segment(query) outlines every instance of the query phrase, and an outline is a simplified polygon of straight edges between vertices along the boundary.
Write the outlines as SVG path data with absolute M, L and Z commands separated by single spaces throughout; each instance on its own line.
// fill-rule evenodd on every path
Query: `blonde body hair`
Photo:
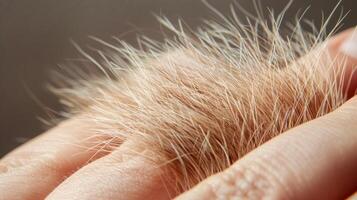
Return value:
M 268 140 L 296 126 L 329 113 L 345 102 L 347 98 L 342 89 L 343 81 L 339 78 L 345 67 L 343 62 L 334 62 L 323 41 L 330 36 L 324 29 L 315 29 L 311 32 L 304 31 L 299 21 L 289 29 L 290 34 L 282 35 L 282 15 L 265 20 L 260 18 L 243 25 L 233 11 L 228 18 L 217 12 L 219 20 L 206 22 L 204 26 L 194 31 L 185 30 L 180 21 L 176 27 L 165 18 L 160 18 L 161 23 L 174 33 L 174 37 L 163 42 L 158 42 L 142 37 L 139 43 L 140 48 L 135 48 L 122 41 L 116 46 L 95 38 L 107 47 L 108 52 L 97 51 L 102 59 L 96 60 L 80 49 L 85 57 L 100 70 L 94 73 L 80 72 L 71 78 L 60 79 L 54 90 L 60 94 L 62 103 L 66 105 L 70 116 L 79 116 L 88 123 L 96 124 L 96 132 L 109 138 L 105 144 L 114 148 L 130 139 L 146 150 L 154 153 L 149 156 L 158 167 L 162 167 L 172 177 L 169 181 L 179 191 L 184 191 L 211 175 L 223 170 L 243 156 Z

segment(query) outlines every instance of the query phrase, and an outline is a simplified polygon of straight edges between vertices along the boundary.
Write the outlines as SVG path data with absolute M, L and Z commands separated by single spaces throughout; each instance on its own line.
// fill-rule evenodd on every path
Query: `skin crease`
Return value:
M 258 199 L 263 196 L 272 199 L 308 199 L 319 198 L 338 199 L 345 198 L 357 190 L 357 159 L 356 155 L 357 143 L 357 98 L 353 96 L 351 100 L 332 113 L 290 130 L 286 133 L 273 139 L 245 156 L 223 172 L 209 178 L 191 190 L 178 197 L 178 199 L 224 199 L 236 197 Z M 169 183 L 163 183 L 163 179 L 166 175 L 162 169 L 158 169 L 144 157 L 155 153 L 148 152 L 142 147 L 137 146 L 134 139 L 129 140 L 110 153 L 95 154 L 96 151 L 87 150 L 96 142 L 101 141 L 106 142 L 107 138 L 94 137 L 90 126 L 77 119 L 71 119 L 18 148 L 0 160 L 0 199 L 50 199 L 166 199 L 173 198 Z M 341 44 L 350 37 L 354 30 L 350 29 L 336 36 L 329 41 L 329 48 L 332 55 L 336 55 L 339 59 L 346 56 L 339 51 Z M 357 77 L 353 76 L 351 87 L 346 89 L 350 94 L 357 86 Z M 347 61 L 351 71 L 357 63 L 356 59 L 349 57 Z M 269 157 L 277 157 L 268 163 L 264 158 Z M 249 177 L 255 178 L 260 181 L 250 181 Z M 255 166 L 251 171 L 247 166 Z M 262 161 L 265 165 L 262 171 Z

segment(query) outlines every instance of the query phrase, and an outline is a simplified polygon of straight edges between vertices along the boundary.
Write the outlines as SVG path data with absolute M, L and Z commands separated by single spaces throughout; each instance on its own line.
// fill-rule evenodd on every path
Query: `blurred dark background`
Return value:
M 137 34 L 144 34 L 156 39 L 161 39 L 160 26 L 156 21 L 153 13 L 166 15 L 174 21 L 179 17 L 183 18 L 192 27 L 198 26 L 203 18 L 212 18 L 212 14 L 200 0 L 60 0 L 0 0 L 0 157 L 15 147 L 42 132 L 46 129 L 38 118 L 41 117 L 46 118 L 48 111 L 44 106 L 60 112 L 61 107 L 55 96 L 46 90 L 46 85 L 50 80 L 49 71 L 56 70 L 58 64 L 65 63 L 66 59 L 80 57 L 70 41 L 72 39 L 81 46 L 86 46 L 93 42 L 88 37 L 89 35 L 98 37 L 107 41 L 113 41 L 112 36 L 116 36 L 130 43 L 134 43 Z M 314 20 L 318 25 L 321 21 L 322 12 L 328 16 L 339 1 L 335 0 L 295 0 L 287 14 L 287 20 L 292 19 L 297 12 L 301 12 L 310 7 L 305 19 Z M 357 25 L 357 0 L 343 0 L 336 14 L 349 12 L 340 30 Z M 267 1 L 261 0 L 264 9 L 272 8 L 278 12 L 290 1 L 287 0 L 271 0 Z M 223 13 L 229 13 L 230 0 L 209 0 L 210 3 Z M 254 10 L 252 0 L 235 0 L 250 12 Z M 240 18 L 245 16 L 238 11 Z M 39 105 L 41 101 L 45 106 Z M 337 21 L 337 15 L 333 20 Z

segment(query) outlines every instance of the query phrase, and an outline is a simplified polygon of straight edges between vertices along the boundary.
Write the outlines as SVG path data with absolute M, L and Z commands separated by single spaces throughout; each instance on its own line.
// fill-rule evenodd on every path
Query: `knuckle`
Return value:
M 210 184 L 211 189 L 213 194 L 219 199 L 253 199 L 251 200 L 260 199 L 284 199 L 284 192 L 281 188 L 279 182 L 274 177 L 267 174 L 264 169 L 262 165 L 258 163 L 250 163 L 250 166 L 239 165 L 231 167 L 223 172 L 217 175 L 212 180 Z
M 54 156 L 45 154 L 37 155 L 39 156 L 29 155 L 31 153 L 25 152 L 21 152 L 12 155 L 0 161 L 0 174 L 10 174 L 14 172 L 18 173 L 21 171 L 28 171 L 28 169 L 32 169 L 30 171 L 36 172 L 39 171 L 42 173 L 55 174 L 60 174 L 61 172 L 60 166 L 57 160 Z

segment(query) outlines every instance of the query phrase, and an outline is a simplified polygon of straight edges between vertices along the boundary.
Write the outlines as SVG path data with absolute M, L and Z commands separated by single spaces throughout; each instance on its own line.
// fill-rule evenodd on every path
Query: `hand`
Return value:
M 345 104 L 338 109 L 331 113 L 290 130 L 266 143 L 239 160 L 226 170 L 207 179 L 199 184 L 191 190 L 181 195 L 177 199 L 226 199 L 230 198 L 253 199 L 269 198 L 274 199 L 337 199 L 346 197 L 357 190 L 357 97 L 353 97 Z M 62 123 L 53 129 L 18 148 L 3 158 L 0 162 L 0 198 L 5 200 L 22 199 L 55 199 L 166 199 L 170 198 L 169 193 L 161 181 L 162 171 L 152 165 L 148 160 L 134 155 L 129 160 L 127 155 L 131 150 L 143 151 L 133 141 L 126 142 L 112 152 L 103 151 L 99 154 L 92 147 L 100 141 L 106 141 L 105 138 L 97 137 L 92 131 L 92 125 L 83 123 L 80 119 L 72 119 Z M 349 30 L 331 39 L 329 46 L 331 53 L 338 57 L 347 55 L 351 73 L 353 68 L 357 63 L 357 39 L 350 40 L 353 31 Z M 353 77 L 351 88 L 357 89 L 357 77 Z M 349 41 L 349 45 L 343 45 L 345 41 Z

